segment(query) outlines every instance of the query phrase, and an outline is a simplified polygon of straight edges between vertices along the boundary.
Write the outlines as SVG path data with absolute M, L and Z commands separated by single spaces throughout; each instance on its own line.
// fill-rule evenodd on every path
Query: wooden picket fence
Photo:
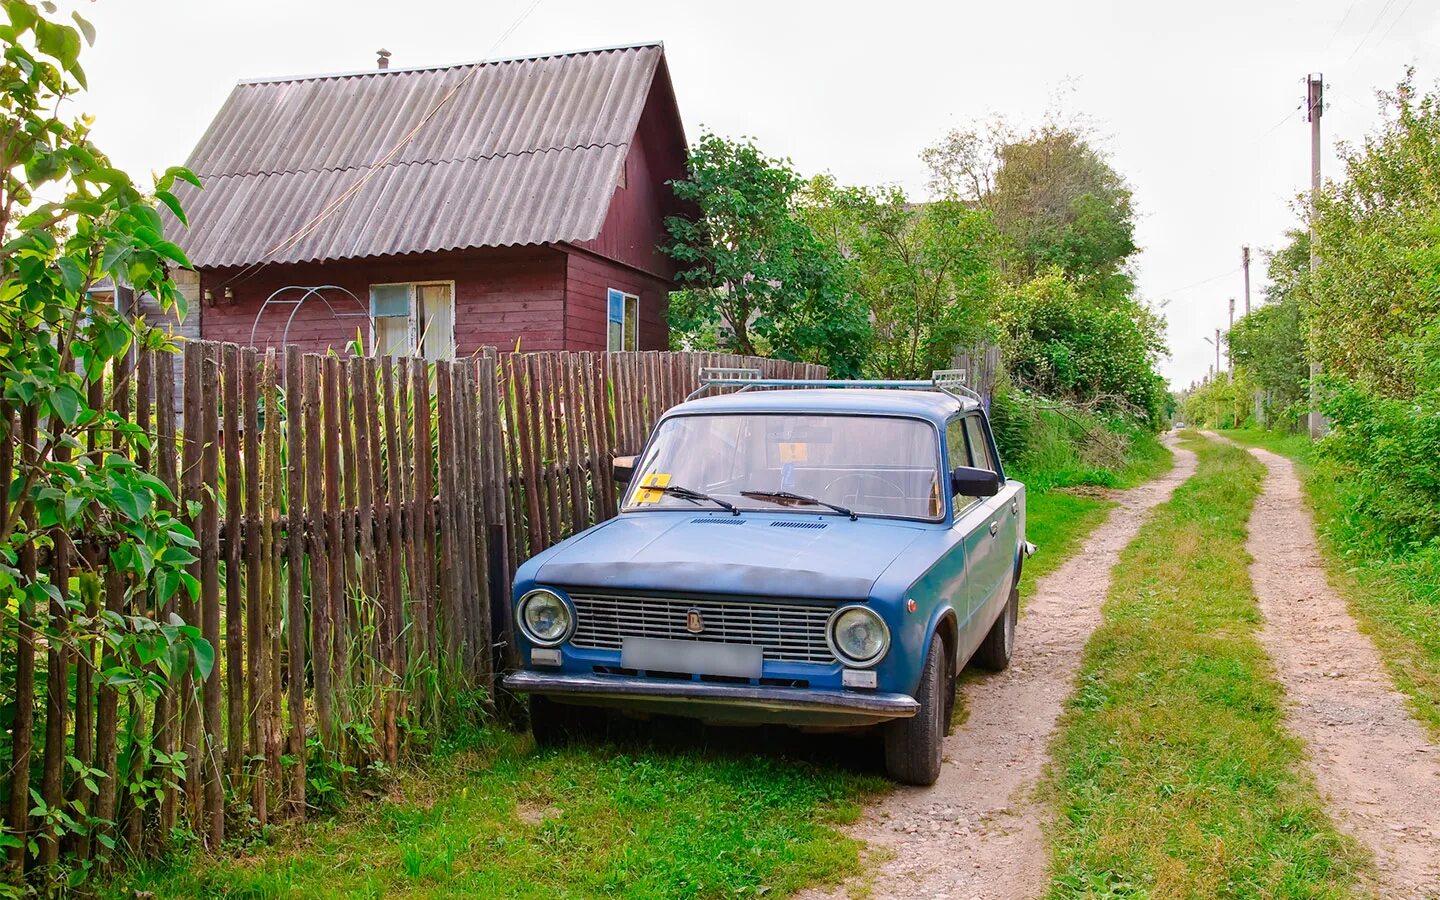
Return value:
M 119 845 L 139 854 L 160 849 L 179 825 L 215 848 L 225 839 L 228 813 L 244 802 L 259 822 L 304 817 L 315 802 L 306 764 L 325 760 L 327 776 L 396 762 L 444 722 L 443 710 L 467 692 L 484 705 L 493 695 L 496 671 L 510 661 L 509 584 L 523 559 L 616 512 L 617 496 L 608 468 L 614 456 L 638 452 L 657 417 L 695 388 L 701 366 L 754 366 L 768 377 L 824 378 L 824 367 L 707 353 L 496 353 L 448 362 L 323 356 L 190 341 L 183 347 L 183 390 L 166 353 L 143 350 L 91 384 L 90 403 L 108 403 L 152 439 L 137 446 L 98 433 L 81 437 L 90 454 L 122 453 L 172 488 L 199 544 L 196 597 L 183 590 L 165 605 L 151 603 L 106 566 L 105 552 L 77 535 L 60 541 L 38 571 L 70 593 L 83 572 L 101 586 L 92 603 L 115 613 L 195 624 L 215 652 L 216 663 L 200 685 L 187 670 L 153 700 L 98 679 L 106 660 L 36 640 L 64 609 L 23 613 L 0 652 L 17 674 L 6 810 L 8 835 L 40 838 L 38 855 L 11 849 L 12 867 L 52 862 L 60 856 L 103 856 Z M 132 788 L 157 774 L 136 763 L 141 745 L 159 754 L 185 753 L 183 777 L 164 776 L 150 794 Z M 30 815 L 32 787 L 50 809 L 72 802 L 83 828 L 62 834 Z M 21 413 L 0 463 L 7 468 L 35 422 Z M 77 776 L 70 757 L 100 777 Z

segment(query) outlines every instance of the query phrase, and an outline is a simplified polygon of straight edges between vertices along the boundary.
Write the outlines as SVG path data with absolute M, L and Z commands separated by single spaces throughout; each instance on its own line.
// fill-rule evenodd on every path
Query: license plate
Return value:
M 753 678 L 760 677 L 763 665 L 763 650 L 761 646 L 635 637 L 626 637 L 622 639 L 621 664 L 624 668 L 639 670 Z

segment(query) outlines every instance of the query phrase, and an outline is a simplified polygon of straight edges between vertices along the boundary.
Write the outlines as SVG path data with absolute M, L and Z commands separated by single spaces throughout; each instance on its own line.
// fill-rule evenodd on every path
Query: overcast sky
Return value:
M 1410 63 L 1427 89 L 1440 77 L 1440 5 L 1431 0 L 1216 0 L 1206 3 L 1033 0 L 1029 2 L 732 2 L 716 4 L 558 0 L 407 0 L 246 0 L 82 0 L 76 5 L 98 28 L 98 44 L 83 57 L 92 89 L 80 106 L 97 117 L 95 138 L 122 167 L 138 174 L 183 162 L 237 79 L 370 68 L 380 47 L 392 50 L 394 66 L 415 66 L 663 39 L 688 135 L 705 127 L 728 136 L 751 135 L 770 154 L 789 157 L 804 174 L 827 171 L 848 184 L 897 183 L 921 197 L 927 179 L 917 153 L 948 130 L 1000 112 L 1020 126 L 1039 121 L 1060 96 L 1063 111 L 1083 114 L 1096 126 L 1115 165 L 1131 182 L 1138 207 L 1139 285 L 1168 318 L 1171 355 L 1161 369 L 1179 387 L 1203 375 L 1215 356 L 1201 338 L 1226 324 L 1227 297 L 1241 298 L 1240 246 L 1256 247 L 1252 295 L 1257 303 L 1264 283 L 1262 248 L 1274 247 L 1297 220 L 1292 200 L 1308 184 L 1309 136 L 1301 110 L 1306 72 L 1324 72 L 1330 106 L 1324 118 L 1327 174 L 1335 173 L 1334 141 L 1358 141 L 1378 122 L 1374 90 L 1394 86 Z

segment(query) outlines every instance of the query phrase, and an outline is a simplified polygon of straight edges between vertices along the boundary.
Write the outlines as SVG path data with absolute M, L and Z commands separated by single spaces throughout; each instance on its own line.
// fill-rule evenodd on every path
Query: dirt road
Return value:
M 1316 542 L 1314 527 L 1291 461 L 1261 449 L 1250 450 L 1269 471 L 1250 521 L 1247 549 L 1253 559 L 1250 571 L 1265 623 L 1260 636 L 1275 665 L 1289 703 L 1287 726 L 1307 743 L 1316 780 L 1338 824 L 1372 850 L 1379 868 L 1381 897 L 1440 898 L 1440 752 L 1407 711 L 1403 695 L 1396 691 L 1371 640 L 1359 631 L 1344 602 L 1329 586 Z
M 873 847 L 890 851 L 875 877 L 877 894 L 889 898 L 1029 898 L 1043 892 L 1048 860 L 1042 828 L 1046 809 L 1032 797 L 1047 758 L 1047 747 L 1076 675 L 1085 643 L 1097 625 L 1119 552 L 1136 534 L 1150 509 L 1166 500 L 1195 468 L 1194 454 L 1172 445 L 1176 464 L 1169 474 L 1118 496 L 1119 504 L 1066 564 L 1039 582 L 1018 628 L 1015 660 L 1007 671 L 969 683 L 965 691 L 970 717 L 945 742 L 946 761 L 939 782 L 931 788 L 899 788 L 868 814 L 852 832 Z M 827 896 L 844 896 L 843 889 Z

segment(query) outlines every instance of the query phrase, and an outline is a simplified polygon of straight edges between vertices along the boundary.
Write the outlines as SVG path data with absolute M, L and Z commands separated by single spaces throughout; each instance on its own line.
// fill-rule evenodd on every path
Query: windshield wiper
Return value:
M 740 511 L 734 504 L 695 490 L 679 485 L 650 486 L 646 485 L 643 489 L 656 490 L 669 495 L 694 502 L 709 501 L 727 510 L 733 515 L 740 516 Z
M 848 517 L 852 520 L 858 519 L 857 514 L 849 508 L 816 498 L 781 490 L 782 491 L 742 491 L 740 495 L 751 499 L 768 500 L 779 503 L 789 502 L 823 506 Z

